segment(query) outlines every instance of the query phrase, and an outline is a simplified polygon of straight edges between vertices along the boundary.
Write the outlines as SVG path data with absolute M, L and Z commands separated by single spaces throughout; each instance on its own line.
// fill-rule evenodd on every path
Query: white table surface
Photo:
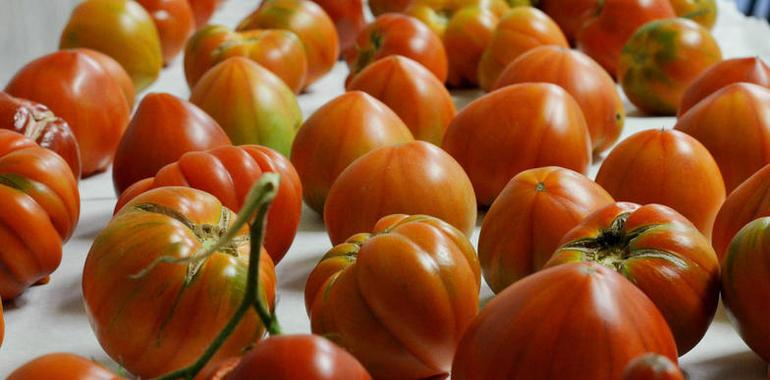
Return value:
M 0 377 L 5 377 L 15 368 L 33 358 L 51 352 L 71 352 L 95 359 L 115 368 L 114 364 L 101 349 L 88 323 L 81 297 L 81 271 L 92 240 L 110 219 L 115 200 L 110 173 L 83 180 L 80 185 L 82 204 L 80 222 L 72 239 L 65 245 L 62 264 L 52 276 L 51 284 L 32 288 L 13 302 L 5 304 L 6 337 L 0 352 Z M 309 332 L 309 322 L 304 309 L 303 292 L 305 281 L 316 262 L 331 246 L 324 230 L 321 218 L 305 206 L 298 234 L 291 249 L 277 268 L 278 284 L 278 300 L 277 313 L 286 333 Z M 679 360 L 691 379 L 766 379 L 767 365 L 747 348 L 735 332 L 720 308 L 710 329 L 698 346 Z M 725 57 L 758 56 L 770 61 L 770 27 L 762 21 L 746 18 L 736 10 L 732 2 L 720 0 L 720 14 L 714 33 L 722 48 Z M 342 83 L 348 69 L 339 63 L 332 73 L 313 86 L 308 93 L 298 97 L 305 118 L 328 100 L 342 93 Z M 185 98 L 190 94 L 184 78 L 180 57 L 162 73 L 160 80 L 150 88 L 149 92 L 168 92 Z M 258 5 L 259 0 L 227 0 L 215 16 L 212 22 L 232 26 Z M 673 127 L 674 118 L 640 117 L 631 105 L 627 104 L 628 113 L 623 138 L 642 129 Z M 464 91 L 453 94 L 459 108 L 478 95 L 477 91 Z M 484 286 L 482 298 L 490 298 L 491 292 Z M 599 166 L 595 164 L 590 172 L 593 177 Z M 478 238 L 478 227 L 473 238 L 474 245 Z

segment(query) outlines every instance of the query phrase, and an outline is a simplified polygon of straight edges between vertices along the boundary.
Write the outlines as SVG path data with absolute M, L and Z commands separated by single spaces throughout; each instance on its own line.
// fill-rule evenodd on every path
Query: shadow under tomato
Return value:
M 279 288 L 291 291 L 297 291 L 303 294 L 308 277 L 313 269 L 319 262 L 326 251 L 320 250 L 318 254 L 307 257 L 297 260 L 286 262 L 282 262 L 277 268 L 277 277 L 279 281 Z
M 762 361 L 757 355 L 750 351 L 744 351 L 703 360 L 698 362 L 691 363 L 685 367 L 688 378 L 692 379 L 711 380 L 735 379 L 750 380 L 762 380 L 766 379 L 767 364 Z
M 78 276 L 65 285 L 61 284 L 57 285 L 59 293 L 63 294 L 57 306 L 57 310 L 62 314 L 79 315 L 85 315 L 85 308 L 83 302 L 81 290 L 81 278 Z

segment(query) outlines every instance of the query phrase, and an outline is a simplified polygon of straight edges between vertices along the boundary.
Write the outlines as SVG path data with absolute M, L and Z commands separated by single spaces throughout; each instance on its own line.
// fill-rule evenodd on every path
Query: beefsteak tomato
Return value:
M 451 87 L 478 87 L 478 69 L 482 55 L 487 46 L 491 42 L 494 31 L 501 17 L 493 10 L 481 5 L 462 8 L 449 20 L 442 38 L 445 47 L 449 65 L 447 83 Z
M 7 380 L 47 380 L 51 379 L 68 380 L 124 380 L 124 378 L 115 374 L 92 360 L 87 359 L 80 356 L 68 353 L 52 353 L 34 359 L 26 363 L 12 372 L 7 378 Z
M 334 21 L 339 39 L 341 54 L 353 48 L 356 39 L 358 35 L 365 27 L 364 0 L 312 0 L 323 8 L 330 18 Z
M 195 27 L 194 15 L 190 6 L 187 0 L 137 0 L 139 4 L 143 6 L 150 15 L 158 31 L 164 63 L 168 65 L 183 49 L 187 40 L 194 31 Z
M 677 16 L 693 20 L 705 28 L 711 30 L 716 21 L 718 13 L 718 8 L 716 0 L 670 0 L 672 6 Z
M 649 353 L 637 357 L 627 364 L 623 372 L 622 380 L 686 380 L 680 369 L 668 357 L 653 353 Z
M 83 48 L 81 49 L 72 49 L 72 50 L 84 53 L 97 61 L 119 85 L 123 91 L 129 106 L 129 109 L 132 109 L 136 98 L 136 90 L 130 76 L 121 65 L 121 64 L 111 57 L 110 56 L 95 50 Z
M 747 57 L 745 58 L 739 58 L 729 59 L 713 65 L 692 82 L 683 95 L 679 110 L 680 117 L 688 110 L 707 97 L 722 88 L 730 84 L 740 82 L 746 82 L 755 84 L 770 89 L 770 67 L 761 58 L 755 57 Z

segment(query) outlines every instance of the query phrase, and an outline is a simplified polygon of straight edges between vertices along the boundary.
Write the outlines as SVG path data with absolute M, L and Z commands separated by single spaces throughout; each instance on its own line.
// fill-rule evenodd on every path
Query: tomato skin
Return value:
M 347 87 L 348 91 L 359 90 L 365 92 L 381 101 L 397 114 L 409 128 L 414 138 L 432 143 L 440 146 L 447 128 L 457 113 L 451 95 L 444 85 L 428 70 L 417 62 L 405 57 L 397 55 L 392 55 L 378 60 L 367 67 L 354 77 Z
M 705 28 L 711 30 L 715 23 L 718 13 L 718 8 L 716 0 L 670 0 L 672 6 L 676 13 L 677 17 L 687 18 L 696 22 Z
M 334 22 L 339 39 L 341 54 L 353 48 L 356 39 L 358 35 L 365 27 L 364 4 L 364 0 L 312 0 L 316 3 L 319 4 Z
M 187 0 L 190 6 L 194 16 L 196 29 L 202 27 L 206 25 L 217 8 L 219 6 L 220 0 Z
M 713 65 L 692 82 L 683 95 L 679 110 L 678 116 L 682 116 L 691 108 L 710 95 L 732 83 L 743 82 L 752 83 L 770 89 L 770 67 L 761 59 L 757 57 L 740 58 L 728 59 Z
M 478 68 L 483 54 L 487 46 L 491 41 L 500 17 L 492 10 L 482 6 L 473 6 L 461 9 L 450 19 L 443 36 L 443 40 L 447 55 L 449 64 L 447 84 L 453 87 L 476 87 L 478 83 Z
M 371 234 L 363 233 L 353 236 L 327 253 L 310 275 L 305 290 L 305 298 L 313 332 L 330 338 L 353 354 L 375 378 L 414 379 L 446 375 L 449 371 L 453 354 L 463 331 L 477 313 L 480 278 L 478 262 L 472 245 L 462 232 L 438 219 L 422 215 L 397 215 L 386 216 L 377 222 Z
M 619 379 L 625 365 L 637 355 L 647 352 L 657 352 L 676 362 L 677 352 L 673 337 L 661 314 L 647 297 L 621 276 L 609 269 L 594 263 L 574 263 L 541 271 L 525 278 L 507 288 L 488 303 L 466 330 L 454 359 L 451 378 L 459 380 L 534 379 L 611 380 Z
M 600 6 L 600 0 L 539 0 L 537 6 L 544 12 L 555 21 L 570 42 L 574 42 L 577 34 L 584 22 L 590 19 L 596 13 Z
M 130 109 L 132 109 L 135 101 L 136 93 L 133 83 L 129 75 L 119 62 L 118 62 L 110 56 L 95 50 L 83 48 L 76 49 L 70 49 L 84 53 L 97 61 L 120 86 L 124 94 Z
M 114 187 L 118 195 L 134 183 L 142 179 L 151 177 L 165 165 L 175 162 L 185 153 L 193 151 L 201 151 L 224 145 L 231 145 L 230 140 L 218 124 L 204 112 L 194 105 L 167 93 L 150 93 L 144 97 L 122 137 L 115 156 L 112 174 Z
M 339 176 L 330 189 L 324 208 L 324 221 L 332 244 L 338 244 L 359 231 L 370 231 L 381 217 L 397 213 L 423 214 L 442 219 L 470 236 L 475 225 L 477 213 L 472 184 L 460 165 L 441 149 L 425 142 L 417 141 L 394 146 L 382 147 L 369 152 L 352 163 Z
M 725 187 L 718 165 L 706 148 L 694 138 L 677 130 L 647 130 L 632 135 L 616 146 L 604 160 L 595 181 L 609 192 L 615 199 L 643 204 L 654 203 L 666 205 L 676 210 L 693 223 L 705 237 L 710 238 L 716 216 L 725 198 Z
M 93 361 L 74 354 L 66 353 L 53 353 L 44 355 L 30 361 L 18 368 L 10 374 L 7 380 L 46 380 L 55 378 L 62 380 L 122 380 L 124 378 L 115 374 Z
M 6 92 L 14 96 L 41 103 L 67 122 L 75 135 L 80 149 L 82 176 L 86 177 L 105 170 L 109 165 L 122 134 L 128 123 L 130 111 L 128 103 L 118 84 L 101 65 L 87 54 L 80 51 L 59 51 L 39 58 L 29 63 L 16 73 L 6 87 Z
M 414 0 L 369 0 L 368 5 L 370 9 L 374 16 L 379 16 L 386 13 L 395 13 L 404 12 Z
M 157 30 L 161 45 L 163 60 L 166 65 L 170 63 L 183 49 L 186 41 L 195 30 L 194 15 L 192 10 L 187 0 L 137 0 L 137 2 L 145 8 L 152 18 Z
M 680 369 L 670 360 L 664 356 L 652 353 L 648 353 L 637 357 L 627 364 L 623 372 L 622 380 L 686 380 Z
M 586 174 L 591 161 L 591 142 L 586 123 L 579 106 L 569 94 L 556 85 L 543 83 L 525 83 L 505 87 L 478 98 L 460 111 L 448 128 L 442 147 L 462 165 L 471 180 L 479 205 L 490 205 L 513 176 L 526 169 L 545 166 L 560 166 Z
M 508 85 L 529 82 L 537 82 L 552 83 L 560 86 L 573 96 L 580 106 L 590 132 L 593 153 L 598 154 L 612 146 L 619 138 L 623 128 L 625 117 L 624 106 L 613 80 L 597 63 L 583 53 L 553 45 L 547 45 L 530 49 L 506 67 L 493 87 L 497 89 Z

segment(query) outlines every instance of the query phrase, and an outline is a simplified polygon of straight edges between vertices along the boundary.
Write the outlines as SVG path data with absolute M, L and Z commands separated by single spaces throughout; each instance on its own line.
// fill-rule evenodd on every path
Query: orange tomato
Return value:
M 718 9 L 716 0 L 670 0 L 671 4 L 677 15 L 679 17 L 690 19 L 696 22 L 705 28 L 711 29 L 715 23 L 718 13 Z
M 740 82 L 746 82 L 765 87 L 770 89 L 770 67 L 761 59 L 756 57 L 741 58 L 729 59 L 713 65 L 692 82 L 683 95 L 678 112 L 680 116 L 704 99 L 718 90 L 730 84 Z
M 570 42 L 574 42 L 576 36 L 585 21 L 591 18 L 597 11 L 600 5 L 600 0 L 538 0 L 538 7 L 553 19 L 558 25 Z
M 623 372 L 622 380 L 685 380 L 684 375 L 677 365 L 668 358 L 659 354 L 649 353 L 637 357 L 627 364 Z
M 39 357 L 28 362 L 15 370 L 8 376 L 7 380 L 47 380 L 51 379 L 82 380 L 123 380 L 124 378 L 113 373 L 94 361 L 69 353 L 53 353 Z
M 119 85 L 123 91 L 130 109 L 133 108 L 136 96 L 136 92 L 131 78 L 119 62 L 118 62 L 111 57 L 105 54 L 95 50 L 82 48 L 83 49 L 73 49 L 71 50 L 84 53 L 97 61 Z
M 187 0 L 189 4 L 194 15 L 196 28 L 200 28 L 206 25 L 215 11 L 219 4 L 221 0 Z
M 186 41 L 195 30 L 194 15 L 190 6 L 187 0 L 137 0 L 137 2 L 145 8 L 150 15 L 157 29 L 161 44 L 163 59 L 165 64 L 169 64 L 183 49 Z
M 397 12 L 401 12 L 405 11 L 414 0 L 369 0 L 368 5 L 370 9 L 374 16 L 379 16 L 386 13 Z
M 364 0 L 312 0 L 319 4 L 334 22 L 339 38 L 341 54 L 353 48 L 356 39 L 358 35 L 365 27 Z
M 499 15 L 492 10 L 482 6 L 473 6 L 460 9 L 449 21 L 443 36 L 443 40 L 447 55 L 449 64 L 447 84 L 453 87 L 474 87 L 478 85 L 478 69 L 482 55 L 487 46 L 492 40 L 493 34 L 499 20 Z

